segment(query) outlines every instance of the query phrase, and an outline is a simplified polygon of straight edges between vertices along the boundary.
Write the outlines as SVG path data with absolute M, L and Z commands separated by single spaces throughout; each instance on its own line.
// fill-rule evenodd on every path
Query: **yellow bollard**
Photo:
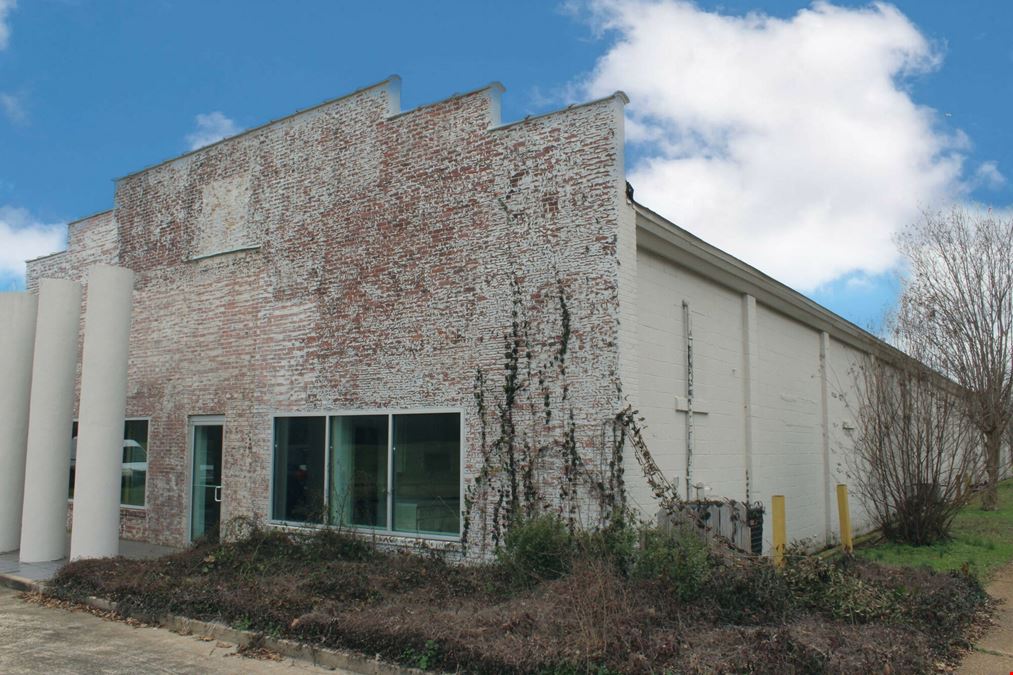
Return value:
M 837 494 L 840 528 L 841 547 L 843 552 L 849 554 L 853 552 L 853 536 L 850 518 L 849 502 L 848 497 L 848 490 L 846 484 L 837 484 Z
M 786 545 L 786 532 L 785 499 L 784 495 L 774 495 L 772 499 L 773 550 L 773 560 L 776 567 L 782 567 L 784 564 L 784 557 Z

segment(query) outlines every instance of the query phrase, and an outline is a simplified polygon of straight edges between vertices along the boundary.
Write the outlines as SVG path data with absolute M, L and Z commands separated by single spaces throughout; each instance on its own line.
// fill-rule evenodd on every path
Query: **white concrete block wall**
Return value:
M 820 402 L 819 332 L 757 304 L 758 364 L 755 372 L 758 398 L 753 403 L 755 426 L 753 497 L 768 506 L 764 529 L 765 548 L 769 545 L 771 531 L 769 507 L 771 496 L 779 494 L 786 496 L 787 535 L 789 540 L 812 539 L 820 543 L 825 535 L 824 518 L 825 507 Z
M 690 304 L 694 342 L 695 428 L 692 482 L 702 482 L 713 489 L 712 495 L 745 499 L 745 483 L 742 366 L 742 297 L 641 248 L 638 252 L 638 276 L 639 396 L 638 407 L 645 419 L 645 439 L 653 457 L 668 477 L 679 475 L 680 494 L 685 495 L 686 463 L 686 412 L 676 411 L 676 398 L 686 396 L 686 345 L 682 304 L 684 300 Z M 652 517 L 656 508 L 637 465 L 627 461 L 631 502 Z
M 853 407 L 856 401 L 854 370 L 865 354 L 834 337 L 688 269 L 642 246 L 637 250 L 637 398 L 633 401 L 646 420 L 645 440 L 654 459 L 669 478 L 680 476 L 680 493 L 685 495 L 686 457 L 686 413 L 676 410 L 676 399 L 686 395 L 686 349 L 682 305 L 683 299 L 690 303 L 695 351 L 695 436 L 692 481 L 705 483 L 713 489 L 709 496 L 762 502 L 769 513 L 771 496 L 782 493 L 787 499 L 789 540 L 809 540 L 814 547 L 839 540 L 835 485 L 850 482 L 847 472 L 853 451 Z M 627 482 L 631 502 L 647 520 L 655 517 L 657 505 L 632 455 L 627 457 Z M 851 512 L 857 531 L 868 530 L 869 520 L 852 486 Z M 747 390 L 751 390 L 751 479 L 747 496 Z M 753 312 L 752 384 L 746 379 L 749 354 L 747 324 Z M 770 513 L 764 523 L 764 548 L 769 551 L 771 540 Z
M 830 394 L 828 402 L 830 469 L 832 486 L 841 483 L 848 484 L 851 495 L 850 505 L 853 527 L 856 533 L 868 531 L 872 526 L 867 512 L 860 499 L 853 481 L 849 476 L 849 467 L 853 467 L 854 445 L 857 423 L 855 416 L 858 394 L 856 376 L 857 368 L 869 358 L 866 354 L 831 338 L 828 356 L 828 389 Z M 839 540 L 839 525 L 836 514 L 831 519 L 831 534 L 835 542 Z

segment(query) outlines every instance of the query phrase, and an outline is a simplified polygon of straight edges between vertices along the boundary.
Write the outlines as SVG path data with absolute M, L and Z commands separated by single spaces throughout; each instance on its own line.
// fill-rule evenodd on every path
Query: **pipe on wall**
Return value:
M 14 551 L 19 547 L 23 497 L 31 383 L 37 304 L 35 296 L 25 292 L 0 292 L 0 552 Z
M 132 270 L 106 265 L 96 265 L 89 269 L 82 364 L 80 410 L 79 415 L 74 505 L 70 560 L 118 555 L 119 545 L 119 517 L 122 453 L 127 381 L 128 352 L 134 277 Z
M 67 280 L 41 279 L 39 286 L 39 307 L 35 342 L 25 482 L 26 486 L 21 533 L 20 560 L 26 563 L 52 561 L 66 557 L 67 497 L 71 439 L 82 291 L 79 283 Z

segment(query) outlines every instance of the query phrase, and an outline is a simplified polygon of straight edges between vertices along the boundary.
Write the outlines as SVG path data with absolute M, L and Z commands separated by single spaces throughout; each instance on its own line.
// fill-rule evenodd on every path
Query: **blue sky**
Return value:
M 875 326 L 897 293 L 896 262 L 889 236 L 924 209 L 956 201 L 1008 208 L 1013 200 L 1013 127 L 1008 123 L 1013 96 L 1013 3 L 921 1 L 882 6 L 846 2 L 824 5 L 787 1 L 655 3 L 621 0 L 582 2 L 299 3 L 47 0 L 0 1 L 0 289 L 21 285 L 18 256 L 40 255 L 55 247 L 64 222 L 112 207 L 113 178 L 186 151 L 193 145 L 268 121 L 397 73 L 403 77 L 402 106 L 408 108 L 497 80 L 504 84 L 503 119 L 514 119 L 620 89 L 630 94 L 627 170 L 639 198 L 674 221 L 785 281 L 862 326 Z

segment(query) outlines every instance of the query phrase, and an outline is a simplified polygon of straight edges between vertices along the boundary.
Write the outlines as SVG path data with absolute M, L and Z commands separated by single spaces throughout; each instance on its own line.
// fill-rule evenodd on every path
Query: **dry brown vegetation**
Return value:
M 482 565 L 451 564 L 434 555 L 379 552 L 358 538 L 328 530 L 304 537 L 257 528 L 240 542 L 202 545 L 155 561 L 107 559 L 74 562 L 63 569 L 49 591 L 69 601 L 95 595 L 117 601 L 119 612 L 143 621 L 169 613 L 209 620 L 325 646 L 348 648 L 422 668 L 474 672 L 560 673 L 663 672 L 923 672 L 951 655 L 986 599 L 977 581 L 966 575 L 890 569 L 853 559 L 831 562 L 795 555 L 783 571 L 775 571 L 766 561 L 711 551 L 696 536 L 641 536 L 641 546 L 629 532 L 578 536 L 533 561 L 520 554 Z M 558 524 L 546 519 L 518 529 L 527 548 L 514 541 L 515 550 L 547 552 L 533 544 L 560 540 Z

